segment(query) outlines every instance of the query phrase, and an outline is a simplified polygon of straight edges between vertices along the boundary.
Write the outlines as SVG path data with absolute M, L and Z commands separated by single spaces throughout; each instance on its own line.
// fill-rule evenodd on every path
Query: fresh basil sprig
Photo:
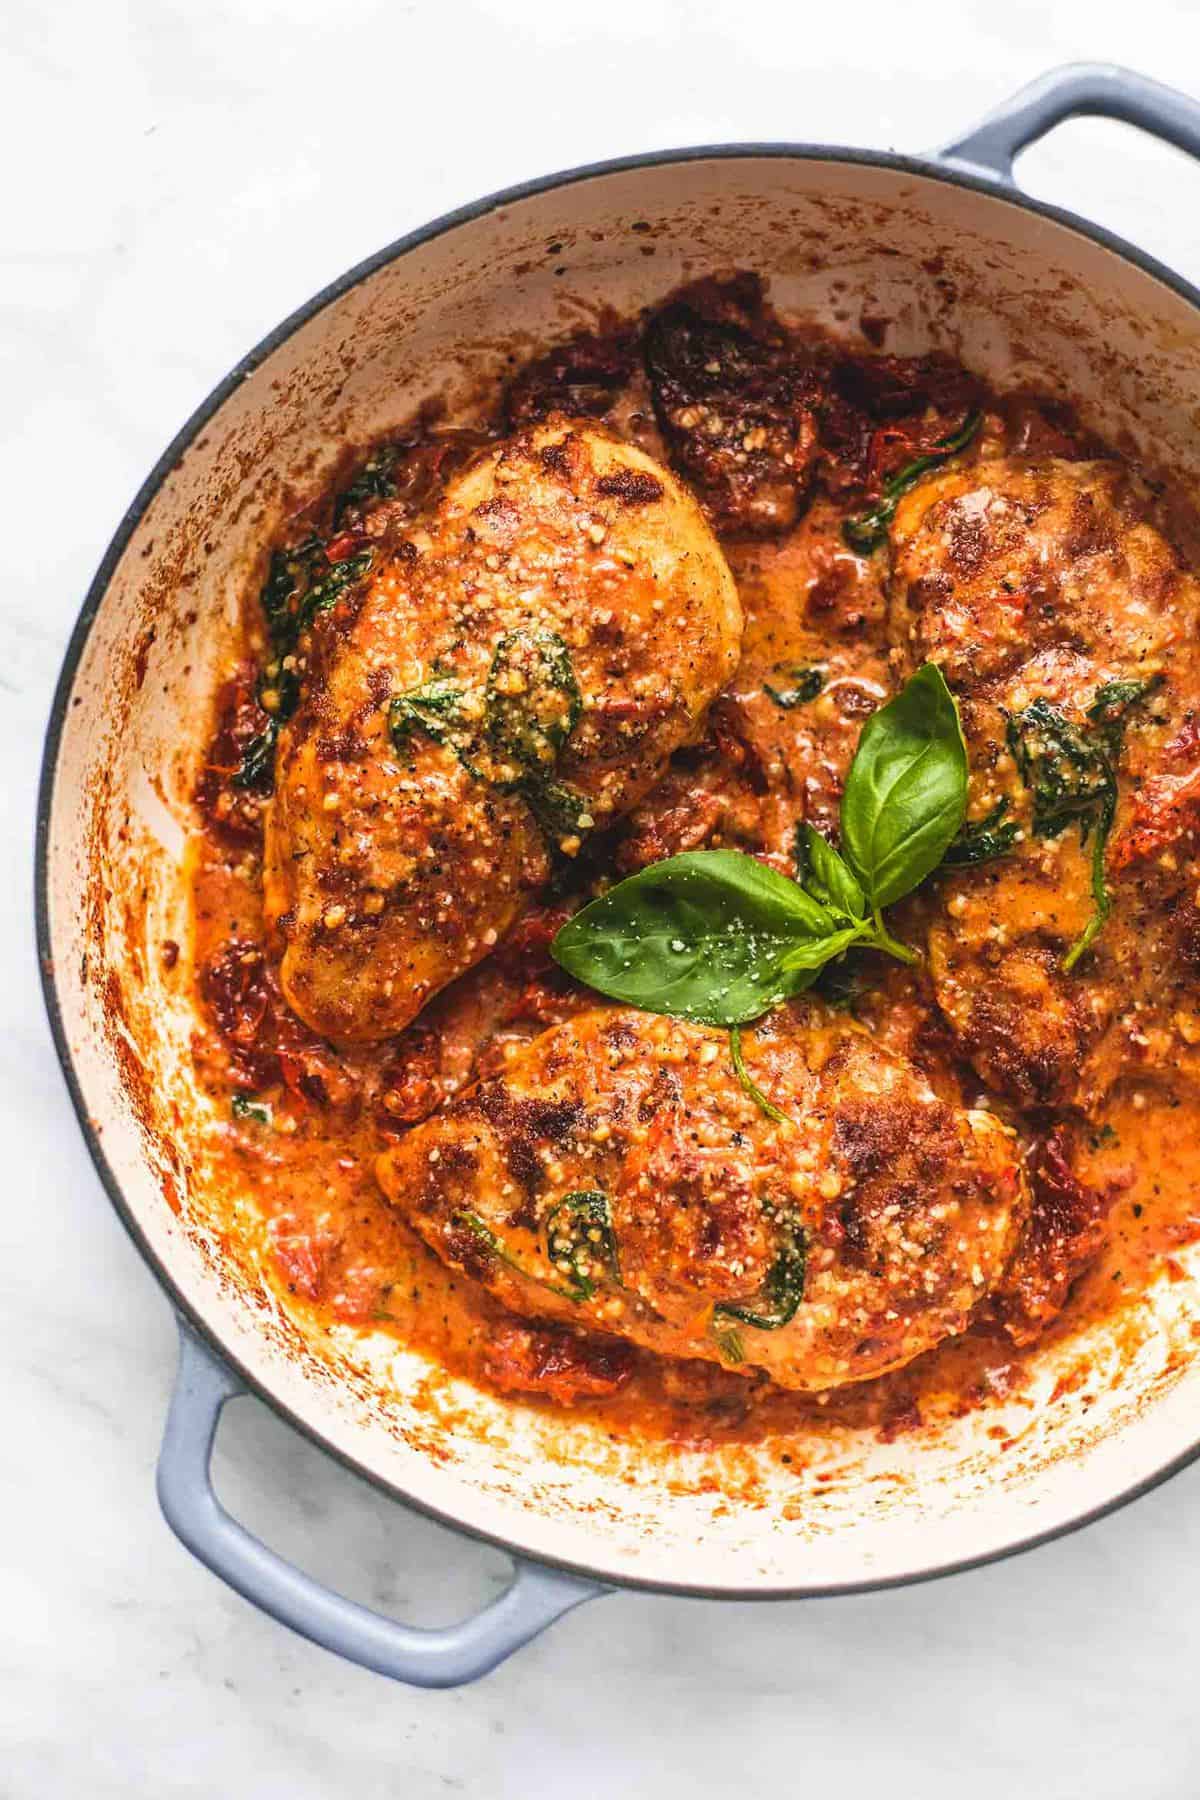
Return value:
M 865 725 L 844 789 L 841 811 L 842 855 L 807 823 L 797 837 L 804 870 L 795 882 L 746 854 L 730 850 L 688 852 L 649 866 L 609 890 L 564 924 L 551 945 L 552 956 L 567 972 L 609 997 L 659 1013 L 726 1028 L 746 1024 L 812 984 L 822 967 L 854 945 L 879 949 L 908 962 L 914 953 L 894 939 L 883 924 L 882 909 L 912 891 L 939 862 L 962 825 L 967 797 L 967 758 L 957 708 L 937 667 L 926 665 Z
M 553 940 L 550 951 L 562 968 L 601 992 L 656 1012 L 720 1026 L 749 1022 L 811 982 L 837 935 L 849 942 L 855 933 L 841 932 L 829 911 L 790 879 L 745 854 L 730 850 L 688 852 L 652 865 L 629 877 L 568 921 Z
M 967 755 L 956 704 L 938 667 L 927 663 L 912 677 L 898 696 L 866 720 L 844 788 L 841 809 L 842 850 L 871 905 L 877 932 L 883 933 L 880 911 L 909 893 L 939 864 L 957 834 L 965 813 L 968 777 Z

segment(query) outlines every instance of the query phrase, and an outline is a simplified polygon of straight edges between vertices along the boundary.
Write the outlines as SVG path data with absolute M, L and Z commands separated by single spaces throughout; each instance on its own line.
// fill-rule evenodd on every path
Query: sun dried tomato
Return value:
M 445 1091 L 440 1078 L 441 1059 L 438 1033 L 419 1023 L 408 1027 L 397 1040 L 396 1055 L 383 1072 L 376 1121 L 387 1136 L 400 1136 L 403 1129 L 427 1117 L 438 1105 Z
M 514 1323 L 491 1332 L 484 1358 L 484 1372 L 501 1390 L 536 1394 L 566 1405 L 583 1399 L 604 1398 L 618 1391 L 632 1375 L 635 1353 L 627 1343 L 611 1338 L 578 1335 L 566 1327 L 549 1326 L 533 1327 Z
M 1064 1307 L 1072 1285 L 1104 1243 L 1104 1221 L 1113 1199 L 1113 1192 L 1083 1186 L 1069 1163 L 1061 1136 L 1057 1132 L 1035 1142 L 1026 1161 L 1033 1201 L 1028 1227 L 996 1299 L 996 1312 L 1015 1344 L 1032 1343 Z
M 305 1026 L 288 1007 L 261 944 L 231 938 L 200 972 L 200 990 L 218 1031 L 227 1046 L 234 1075 L 246 1087 L 260 1087 L 282 1082 L 299 1100 L 344 1109 L 357 1099 L 357 1083 L 330 1046 Z

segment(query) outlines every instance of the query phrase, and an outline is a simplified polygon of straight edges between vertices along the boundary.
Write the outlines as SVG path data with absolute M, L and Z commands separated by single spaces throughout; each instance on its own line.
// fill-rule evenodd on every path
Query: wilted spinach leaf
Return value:
M 373 500 L 390 497 L 397 492 L 392 475 L 399 453 L 396 445 L 383 445 L 376 450 L 337 498 L 334 509 L 335 526 L 340 526 L 347 512 L 354 510 Z
M 1005 818 L 1010 805 L 1006 796 L 1002 796 L 991 810 L 983 817 L 975 821 L 965 821 L 943 857 L 944 866 L 963 866 L 976 865 L 1007 854 L 1017 839 L 1019 828 L 1016 822 Z
M 761 1300 L 752 1307 L 723 1303 L 714 1308 L 714 1329 L 727 1320 L 761 1330 L 771 1331 L 781 1329 L 793 1319 L 804 1296 L 807 1260 L 807 1240 L 802 1226 L 780 1219 L 778 1244 L 775 1259 L 767 1273 Z
M 569 651 L 560 634 L 541 627 L 519 627 L 502 636 L 495 647 L 485 689 L 485 717 L 487 733 L 499 753 L 512 759 L 526 776 L 545 776 L 552 771 L 582 712 L 582 698 Z
M 1108 683 L 1099 688 L 1086 712 L 1087 724 L 1075 724 L 1047 699 L 1040 696 L 1021 711 L 1007 715 L 1007 744 L 1033 802 L 1032 828 L 1036 834 L 1053 840 L 1074 823 L 1079 827 L 1081 847 L 1091 839 L 1092 917 L 1063 959 L 1063 967 L 1070 970 L 1097 939 L 1112 909 L 1106 880 L 1105 857 L 1118 803 L 1117 765 L 1131 708 L 1155 692 L 1163 677 L 1157 676 L 1145 680 Z
M 609 1198 L 599 1190 L 569 1192 L 556 1204 L 547 1217 L 545 1225 L 548 1256 L 553 1267 L 568 1279 L 575 1297 L 581 1301 L 589 1300 L 597 1289 L 595 1270 L 599 1264 L 613 1280 L 620 1280 L 618 1252 Z
M 824 673 L 822 668 L 814 667 L 790 669 L 791 684 L 785 687 L 763 682 L 763 689 L 776 705 L 785 710 L 791 710 L 810 702 L 819 695 L 824 684 Z
M 982 412 L 971 411 L 956 431 L 938 442 L 933 449 L 910 462 L 884 483 L 881 499 L 867 511 L 844 521 L 841 533 L 846 544 L 860 554 L 868 554 L 883 544 L 900 498 L 926 474 L 939 467 L 969 444 L 982 425 Z

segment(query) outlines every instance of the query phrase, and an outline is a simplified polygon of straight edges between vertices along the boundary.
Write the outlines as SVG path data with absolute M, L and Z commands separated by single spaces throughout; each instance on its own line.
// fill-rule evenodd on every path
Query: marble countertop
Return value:
M 268 0 L 212 8 L 196 0 L 11 0 L 0 35 L 0 136 L 6 174 L 0 224 L 6 522 L 0 554 L 0 813 L 12 851 L 0 898 L 0 1100 L 10 1172 L 0 1234 L 6 1440 L 0 1463 L 0 1789 L 3 1800 L 379 1797 L 810 1792 L 1007 1800 L 1021 1785 L 1060 1800 L 1193 1796 L 1200 1750 L 1200 1466 L 1091 1530 L 1013 1561 L 904 1592 L 779 1606 L 718 1605 L 622 1594 L 578 1611 L 480 1687 L 444 1695 L 410 1692 L 343 1665 L 255 1613 L 187 1556 L 159 1520 L 152 1471 L 176 1353 L 169 1307 L 112 1215 L 82 1147 L 49 1041 L 34 968 L 28 864 L 41 736 L 60 657 L 91 572 L 140 479 L 181 421 L 250 344 L 340 270 L 424 219 L 504 183 L 620 151 L 727 138 L 794 138 L 916 150 L 947 139 L 1032 75 L 1075 56 L 1119 61 L 1200 88 L 1200 12 L 1187 0 L 1138 5 L 859 1 L 852 15 L 753 0 L 614 0 L 595 10 L 536 0 L 460 0 L 459 5 Z M 422 1622 L 448 1619 L 503 1580 L 503 1558 L 397 1509 L 304 1444 L 255 1402 L 239 1401 L 222 1432 L 217 1477 L 235 1508 L 273 1543 L 359 1598 Z M 1030 190 L 1096 217 L 1200 280 L 1200 168 L 1122 128 L 1088 120 L 1064 129 L 1021 165 Z

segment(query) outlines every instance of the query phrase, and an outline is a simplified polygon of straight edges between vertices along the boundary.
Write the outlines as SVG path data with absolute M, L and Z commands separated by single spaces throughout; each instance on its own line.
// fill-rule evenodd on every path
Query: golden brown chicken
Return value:
M 725 1033 L 625 1009 L 594 1009 L 546 1032 L 511 1055 L 503 1073 L 471 1090 L 379 1158 L 376 1173 L 387 1196 L 447 1262 L 483 1282 L 512 1312 L 610 1334 L 669 1356 L 718 1360 L 767 1373 L 779 1385 L 817 1391 L 892 1369 L 966 1327 L 978 1303 L 1000 1282 L 1027 1216 L 1029 1201 L 1015 1137 L 990 1114 L 948 1105 L 912 1065 L 886 1051 L 845 1017 L 810 1003 L 781 1008 L 745 1038 L 748 1074 L 788 1118 L 775 1123 L 738 1083 Z
M 279 737 L 276 792 L 266 819 L 264 897 L 287 1000 L 304 1021 L 335 1041 L 372 1041 L 400 1031 L 438 990 L 489 953 L 550 871 L 552 854 L 574 855 L 590 830 L 612 823 L 648 790 L 672 751 L 698 734 L 705 709 L 737 663 L 742 620 L 737 594 L 720 550 L 696 503 L 668 471 L 593 427 L 560 421 L 531 428 L 490 451 L 451 480 L 429 521 L 377 556 L 360 603 L 340 603 L 314 630 L 300 707 Z
M 1200 923 L 1196 835 L 1200 747 L 1193 697 L 1200 689 L 1200 587 L 1147 516 L 1147 496 L 1116 463 L 1009 457 L 945 472 L 919 483 L 899 504 L 892 533 L 891 632 L 902 664 L 936 661 L 960 700 L 973 773 L 971 816 L 989 821 L 1007 853 L 941 877 L 929 939 L 930 966 L 939 1005 L 982 1078 L 1024 1106 L 1098 1105 L 1121 1077 L 1200 1075 Z

